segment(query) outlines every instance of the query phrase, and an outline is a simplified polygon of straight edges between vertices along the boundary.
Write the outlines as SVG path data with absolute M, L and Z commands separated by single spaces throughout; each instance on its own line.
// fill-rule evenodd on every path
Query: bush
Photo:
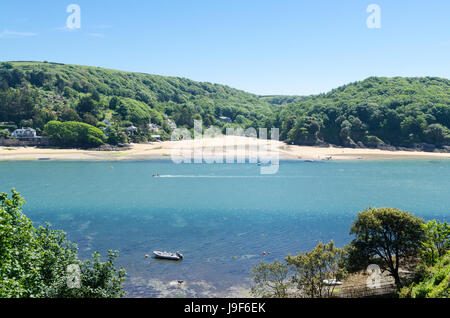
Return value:
M 0 138 L 9 138 L 10 136 L 9 130 L 5 129 L 0 129 Z
M 412 298 L 450 298 L 450 252 L 446 252 L 448 253 L 442 257 L 436 265 L 427 269 L 427 273 L 425 279 L 418 283 L 413 284 L 408 287 L 403 288 L 400 293 L 399 296 L 403 298 L 411 297 Z
M 118 252 L 108 251 L 108 258 L 106 262 L 101 262 L 99 253 L 95 253 L 92 260 L 80 261 L 77 256 L 77 246 L 66 239 L 66 234 L 61 231 L 50 229 L 49 225 L 35 229 L 30 219 L 23 214 L 22 209 L 25 200 L 13 189 L 11 198 L 5 193 L 0 193 L 0 298 L 70 297 L 77 298 L 120 297 L 124 295 L 122 284 L 125 279 L 125 272 L 123 268 L 117 270 L 113 264 Z M 75 287 L 68 284 L 71 277 L 68 269 L 71 265 L 79 268 L 80 285 Z
M 93 147 L 97 147 L 105 143 L 106 138 L 103 132 L 97 128 L 85 123 L 69 121 L 62 123 L 58 121 L 51 121 L 45 125 L 44 131 L 49 138 L 58 145 L 64 147 L 81 147 L 86 148 Z

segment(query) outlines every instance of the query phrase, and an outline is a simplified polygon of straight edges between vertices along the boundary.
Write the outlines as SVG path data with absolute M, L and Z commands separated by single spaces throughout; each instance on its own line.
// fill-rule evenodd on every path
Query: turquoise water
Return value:
M 119 264 L 124 266 L 128 273 L 126 288 L 129 297 L 171 297 L 188 296 L 199 297 L 240 295 L 250 284 L 249 270 L 260 260 L 270 261 L 313 248 L 320 241 L 334 240 L 340 247 L 350 241 L 349 228 L 357 212 L 369 207 L 391 206 L 407 210 L 419 216 L 447 221 L 450 215 L 450 160 L 408 160 L 402 161 L 314 162 L 281 162 L 278 175 L 260 176 L 258 166 L 249 164 L 213 165 L 175 165 L 168 161 L 108 162 L 0 162 L 0 192 L 7 192 L 14 186 L 26 199 L 25 213 L 39 224 L 47 221 L 67 232 L 70 239 L 78 244 L 81 258 L 85 258 L 97 250 L 104 254 L 109 249 L 120 250 Z M 183 262 L 167 262 L 144 258 L 153 250 L 179 250 L 186 256 Z M 181 287 L 172 284 L 176 280 L 186 281 Z M 161 174 L 161 178 L 152 178 L 155 173 Z M 263 257 L 263 251 L 272 253 Z

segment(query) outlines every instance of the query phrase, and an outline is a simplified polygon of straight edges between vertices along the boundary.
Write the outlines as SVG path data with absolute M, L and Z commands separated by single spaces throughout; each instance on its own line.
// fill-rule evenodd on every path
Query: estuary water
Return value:
M 0 162 L 0 192 L 8 192 L 13 187 L 22 194 L 27 202 L 23 211 L 38 225 L 47 221 L 68 233 L 69 239 L 78 244 L 80 258 L 87 258 L 95 251 L 105 254 L 108 249 L 121 251 L 117 263 L 126 268 L 128 276 L 125 286 L 128 297 L 218 297 L 245 296 L 251 282 L 250 269 L 261 260 L 270 261 L 311 249 L 320 241 L 325 242 L 332 240 L 341 247 L 350 241 L 349 229 L 358 212 L 368 207 L 394 207 L 407 210 L 426 219 L 436 218 L 447 222 L 450 215 L 450 160 L 403 160 L 398 161 L 295 162 L 281 161 L 278 174 L 261 176 L 259 166 L 249 164 L 207 165 L 189 164 L 177 165 L 167 161 L 89 162 L 32 161 L 18 162 Z M 143 257 L 154 250 L 180 251 L 186 256 L 182 262 L 167 262 Z M 185 282 L 181 285 L 177 284 L 178 279 Z

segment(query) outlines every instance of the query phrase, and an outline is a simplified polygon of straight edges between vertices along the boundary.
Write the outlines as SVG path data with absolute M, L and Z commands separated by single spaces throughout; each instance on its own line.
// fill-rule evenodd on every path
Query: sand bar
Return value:
M 262 143 L 266 145 L 267 153 L 270 158 L 278 154 L 280 160 L 381 160 L 404 159 L 450 159 L 450 153 L 407 151 L 391 151 L 375 149 L 362 149 L 331 147 L 317 147 L 290 145 L 282 142 L 262 141 L 254 138 L 226 136 L 228 137 L 213 138 L 191 141 L 170 141 L 141 144 L 131 144 L 131 148 L 115 151 L 101 151 L 77 149 L 62 149 L 27 147 L 0 147 L 0 161 L 21 161 L 34 160 L 105 161 L 166 159 L 171 160 L 172 152 L 179 153 L 188 149 L 200 149 L 207 156 L 217 150 L 223 149 L 225 154 L 233 156 L 241 153 L 244 148 L 246 156 L 260 147 Z

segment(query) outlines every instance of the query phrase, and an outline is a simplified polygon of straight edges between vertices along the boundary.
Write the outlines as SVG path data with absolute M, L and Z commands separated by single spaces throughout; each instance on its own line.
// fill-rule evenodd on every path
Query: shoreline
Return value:
M 233 150 L 229 154 L 234 155 L 238 154 L 236 146 L 245 149 L 245 158 L 249 158 L 249 149 L 265 143 L 267 147 L 269 156 L 275 156 L 278 149 L 279 160 L 300 161 L 341 161 L 364 160 L 393 160 L 416 159 L 450 159 L 450 153 L 410 151 L 395 151 L 364 148 L 352 148 L 324 147 L 289 145 L 283 142 L 275 141 L 265 141 L 253 138 L 229 136 L 224 137 L 186 141 L 169 141 L 140 144 L 131 144 L 130 148 L 114 151 L 108 151 L 73 149 L 42 148 L 32 147 L 16 147 L 0 146 L 0 161 L 122 161 L 145 160 L 171 160 L 172 151 L 178 149 L 179 153 L 184 149 L 194 149 L 194 147 L 202 147 L 203 152 L 208 151 L 217 147 L 225 150 L 227 146 L 233 146 Z

